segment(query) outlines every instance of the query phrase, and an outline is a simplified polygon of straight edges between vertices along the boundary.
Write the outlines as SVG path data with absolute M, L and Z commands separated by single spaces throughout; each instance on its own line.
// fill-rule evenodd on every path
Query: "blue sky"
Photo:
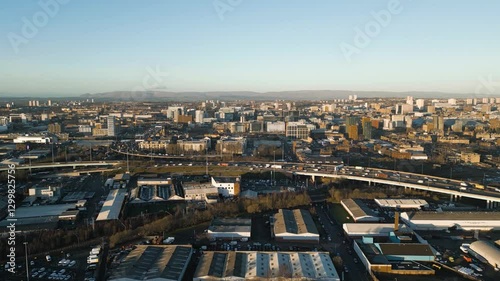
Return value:
M 29 1 L 25 0 L 5 0 L 0 7 L 0 95 L 76 95 L 108 91 L 157 88 L 169 91 L 229 91 L 236 90 L 267 91 L 318 89 L 344 90 L 441 91 L 462 93 L 473 92 L 478 82 L 478 77 L 492 75 L 500 80 L 500 16 L 500 1 L 425 1 L 399 0 L 400 12 L 392 15 L 386 27 L 379 24 L 371 12 L 388 11 L 389 0 L 344 1 L 268 0 L 195 0 L 186 1 L 66 0 L 68 4 L 59 4 L 57 13 L 48 16 L 47 25 L 37 25 L 33 17 L 45 13 L 39 2 L 54 2 L 58 0 Z M 380 30 L 348 60 L 339 46 L 346 44 L 355 47 L 356 27 L 363 31 L 370 24 L 380 25 Z M 30 39 L 22 33 L 27 20 L 38 29 Z M 167 74 L 156 80 L 151 78 L 148 69 L 157 69 Z M 230 8 L 221 17 L 214 6 Z

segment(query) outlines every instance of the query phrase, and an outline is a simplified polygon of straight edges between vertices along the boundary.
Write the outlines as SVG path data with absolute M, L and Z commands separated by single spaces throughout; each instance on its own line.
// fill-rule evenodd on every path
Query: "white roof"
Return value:
M 348 236 L 387 236 L 389 233 L 394 231 L 394 223 L 344 223 L 343 226 L 344 231 L 346 232 Z M 408 230 L 405 224 L 399 224 L 399 230 Z
M 109 220 L 118 219 L 127 191 L 124 189 L 116 189 L 110 191 L 106 200 L 102 207 L 100 212 L 96 220 L 97 221 Z
M 476 241 L 472 243 L 471 242 L 470 249 L 472 250 L 476 253 L 480 255 L 488 261 L 492 266 L 500 268 L 500 249 L 496 248 L 495 245 L 489 242 L 483 241 Z
M 384 207 L 395 208 L 397 207 L 402 208 L 419 208 L 422 206 L 428 206 L 428 202 L 424 200 L 418 199 L 376 199 L 374 200 L 380 207 Z

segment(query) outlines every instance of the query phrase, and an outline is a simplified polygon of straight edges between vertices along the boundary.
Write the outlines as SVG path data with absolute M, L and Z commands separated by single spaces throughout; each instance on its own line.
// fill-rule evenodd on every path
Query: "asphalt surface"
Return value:
M 330 237 L 331 241 L 327 239 L 321 239 L 321 245 L 330 252 L 340 256 L 342 258 L 344 266 L 348 268 L 348 272 L 344 271 L 344 280 L 362 281 L 366 280 L 370 280 L 367 276 L 366 270 L 361 262 L 355 263 L 353 258 L 357 258 L 356 254 L 352 248 L 352 246 L 349 242 L 345 241 L 341 224 L 338 224 L 332 217 L 331 219 L 328 213 L 329 205 L 321 203 L 316 205 L 316 213 L 322 224 L 321 226 Z M 338 271 L 339 274 L 342 278 L 342 272 Z

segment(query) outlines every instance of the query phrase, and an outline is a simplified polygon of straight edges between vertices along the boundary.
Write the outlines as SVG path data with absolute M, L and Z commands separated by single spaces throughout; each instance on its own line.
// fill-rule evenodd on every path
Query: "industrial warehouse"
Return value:
M 477 258 L 486 262 L 493 266 L 496 270 L 500 269 L 500 249 L 492 243 L 485 241 L 476 241 L 470 244 L 469 253 Z
M 192 255 L 192 250 L 191 246 L 178 245 L 174 246 L 168 245 L 158 245 L 154 246 L 142 245 L 137 245 L 135 249 L 130 252 L 121 262 L 117 268 L 113 270 L 111 276 L 108 280 L 113 281 L 135 281 L 144 280 L 167 281 L 179 281 L 183 278 Z
M 305 210 L 299 209 L 290 210 L 280 209 L 277 214 L 274 215 L 274 222 L 273 235 L 277 241 L 295 241 L 316 243 L 319 242 L 319 233 L 309 212 Z
M 104 203 L 97 217 L 96 221 L 115 220 L 119 218 L 125 199 L 127 195 L 127 190 L 123 189 L 115 189 L 110 191 L 105 202 Z
M 348 213 L 354 220 L 356 222 L 379 222 L 381 218 L 369 208 L 359 199 L 341 199 L 341 204 Z
M 380 207 L 382 208 L 405 209 L 420 209 L 424 207 L 429 207 L 429 205 L 427 201 L 420 199 L 374 199 L 375 203 Z
M 445 230 L 450 228 L 454 228 L 464 230 L 481 230 L 485 231 L 496 230 L 500 230 L 500 212 L 405 212 L 401 214 L 401 219 L 414 230 Z
M 207 231 L 208 237 L 212 240 L 222 239 L 227 240 L 238 240 L 244 238 L 249 239 L 251 235 L 251 219 L 227 219 L 216 218 L 212 222 Z
M 372 237 L 388 237 L 391 233 L 395 231 L 395 227 L 393 223 L 382 223 L 378 224 L 366 223 L 344 223 L 342 227 L 343 227 L 344 232 L 347 236 L 351 238 Z M 399 224 L 398 228 L 400 232 L 411 232 L 413 231 L 403 224 Z
M 231 251 L 229 252 L 205 252 L 201 257 L 193 279 L 194 281 L 213 280 L 282 280 L 287 278 L 301 280 L 312 280 L 341 281 L 328 252 L 279 252 Z

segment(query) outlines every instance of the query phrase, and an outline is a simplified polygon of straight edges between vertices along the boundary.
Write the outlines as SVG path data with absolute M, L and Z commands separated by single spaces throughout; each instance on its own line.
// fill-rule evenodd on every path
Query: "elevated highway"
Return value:
M 384 175 L 388 175 L 387 178 L 379 178 L 374 175 L 378 173 L 370 168 L 355 169 L 346 167 L 347 169 L 342 172 L 336 171 L 312 171 L 286 170 L 296 175 L 309 176 L 314 181 L 316 177 L 334 178 L 361 181 L 366 182 L 370 185 L 376 183 L 434 192 L 450 195 L 451 199 L 457 199 L 464 197 L 486 201 L 487 208 L 495 208 L 500 206 L 500 193 L 488 192 L 474 188 L 464 188 L 460 185 L 460 181 L 445 179 L 446 178 L 433 177 L 420 174 L 402 172 L 387 170 L 383 170 Z M 381 169 L 374 169 L 378 171 Z
M 103 167 L 115 166 L 121 163 L 120 161 L 83 161 L 81 162 L 75 162 L 53 163 L 40 163 L 29 165 L 20 165 L 16 166 L 15 170 L 27 170 L 25 169 L 32 170 L 38 169 L 59 168 L 65 168 L 72 167 L 74 170 L 78 167 L 100 167 L 105 166 Z M 9 170 L 8 166 L 0 167 L 0 172 Z

